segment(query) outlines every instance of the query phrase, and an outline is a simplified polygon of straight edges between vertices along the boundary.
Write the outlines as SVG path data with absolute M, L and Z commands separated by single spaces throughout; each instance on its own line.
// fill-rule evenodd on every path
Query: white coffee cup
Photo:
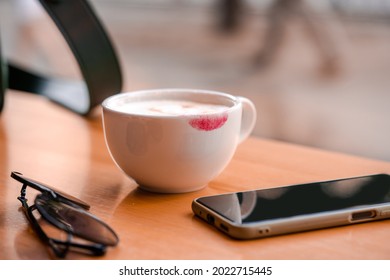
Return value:
M 102 103 L 103 111 L 103 125 L 107 147 L 114 161 L 122 171 L 137 182 L 141 188 L 154 192 L 167 193 L 178 193 L 194 191 L 205 187 L 209 182 L 220 174 L 228 164 L 233 156 L 238 144 L 248 137 L 253 130 L 256 120 L 256 110 L 254 105 L 249 99 L 215 91 L 188 89 L 156 89 L 130 92 L 117 94 L 108 98 Z

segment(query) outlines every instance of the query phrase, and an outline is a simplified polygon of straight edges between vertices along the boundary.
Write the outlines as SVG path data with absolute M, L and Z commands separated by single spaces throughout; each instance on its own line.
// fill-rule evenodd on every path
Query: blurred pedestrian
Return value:
M 254 65 L 258 68 L 264 68 L 270 65 L 274 60 L 279 50 L 282 46 L 288 24 L 294 16 L 300 19 L 306 28 L 312 40 L 315 44 L 321 57 L 321 61 L 320 72 L 326 75 L 333 75 L 337 73 L 339 69 L 339 55 L 336 49 L 335 43 L 326 22 L 320 21 L 319 17 L 315 17 L 314 11 L 308 3 L 304 0 L 274 0 L 271 4 L 266 16 L 266 22 L 267 26 L 265 32 L 263 40 L 263 44 L 257 53 L 254 58 Z

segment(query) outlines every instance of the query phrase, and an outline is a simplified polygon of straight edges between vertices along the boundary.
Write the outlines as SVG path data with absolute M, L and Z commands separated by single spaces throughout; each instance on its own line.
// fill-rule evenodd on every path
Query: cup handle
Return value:
M 238 97 L 242 105 L 242 113 L 241 126 L 239 138 L 239 143 L 240 143 L 246 139 L 252 132 L 254 128 L 256 122 L 257 114 L 256 109 L 252 101 L 251 101 L 247 98 L 243 97 L 239 96 L 241 97 Z

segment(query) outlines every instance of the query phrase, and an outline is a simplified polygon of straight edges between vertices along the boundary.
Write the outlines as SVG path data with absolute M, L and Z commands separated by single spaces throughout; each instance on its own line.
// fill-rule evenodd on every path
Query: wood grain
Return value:
M 201 191 L 183 194 L 155 194 L 138 189 L 136 183 L 122 174 L 113 162 L 106 148 L 99 109 L 94 117 L 84 118 L 66 110 L 40 97 L 11 91 L 6 94 L 5 108 L 0 118 L 0 241 L 0 259 L 52 259 L 48 250 L 37 238 L 20 210 L 20 202 L 16 199 L 20 190 L 20 184 L 9 177 L 12 171 L 17 171 L 53 186 L 88 202 L 92 206 L 90 211 L 109 223 L 117 232 L 120 237 L 119 246 L 110 249 L 101 259 L 390 259 L 390 245 L 388 238 L 390 231 L 390 220 L 248 241 L 239 241 L 231 239 L 192 215 L 191 204 L 193 199 L 200 196 L 232 191 L 269 187 L 382 172 L 390 173 L 390 163 L 259 138 L 249 138 L 239 146 L 232 161 L 222 174 Z M 66 257 L 70 259 L 88 258 L 88 256 L 72 253 Z

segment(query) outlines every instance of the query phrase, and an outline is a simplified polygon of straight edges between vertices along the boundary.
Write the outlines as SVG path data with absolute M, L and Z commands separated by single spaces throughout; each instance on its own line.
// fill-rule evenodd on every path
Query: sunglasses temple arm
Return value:
M 105 254 L 106 250 L 106 246 L 102 244 L 87 244 L 73 243 L 59 240 L 55 239 L 50 239 L 50 242 L 55 244 L 51 244 L 57 255 L 57 251 L 53 245 L 57 245 L 64 246 L 68 249 L 66 250 L 67 252 L 70 247 L 75 250 L 89 253 L 90 254 L 96 256 L 100 256 Z
M 22 206 L 26 209 L 30 208 L 29 207 L 27 203 L 26 192 L 27 184 L 23 184 L 23 185 L 20 192 L 20 196 L 16 198 L 22 203 Z

